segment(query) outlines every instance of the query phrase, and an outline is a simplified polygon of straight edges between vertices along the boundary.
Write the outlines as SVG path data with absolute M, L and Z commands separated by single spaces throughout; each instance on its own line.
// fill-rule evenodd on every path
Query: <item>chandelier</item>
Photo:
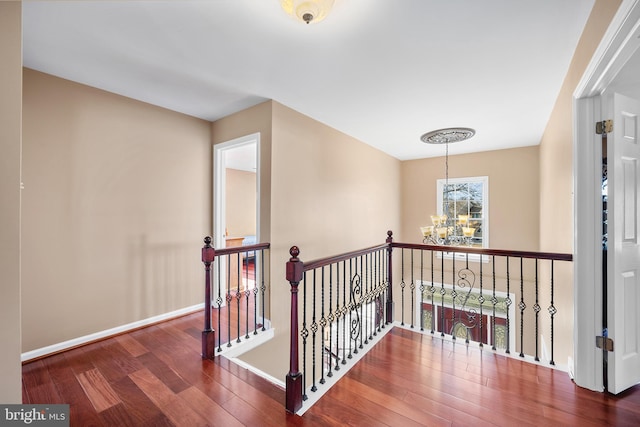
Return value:
M 423 237 L 423 243 L 427 244 L 442 245 L 470 245 L 476 229 L 469 226 L 469 215 L 457 215 L 457 218 L 450 218 L 445 214 L 440 215 L 431 215 L 431 219 L 432 225 L 420 227 Z M 450 212 L 449 208 L 450 204 L 449 171 L 449 144 L 466 140 L 475 135 L 475 130 L 468 128 L 447 128 L 433 131 L 423 134 L 420 139 L 425 143 L 434 144 L 445 144 L 446 149 L 445 154 L 445 183 L 444 192 L 446 195 L 444 202 L 444 212 Z
M 333 6 L 335 0 L 279 0 L 284 11 L 291 16 L 300 20 L 307 24 L 320 22 L 325 18 Z

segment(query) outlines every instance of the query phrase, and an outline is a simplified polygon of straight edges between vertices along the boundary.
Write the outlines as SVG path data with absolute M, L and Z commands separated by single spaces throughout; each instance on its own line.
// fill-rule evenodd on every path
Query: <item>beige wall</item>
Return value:
M 290 288 L 285 280 L 285 263 L 288 259 L 290 246 L 300 246 L 300 259 L 308 261 L 320 257 L 383 243 L 388 229 L 397 230 L 400 224 L 400 161 L 278 103 L 273 102 L 271 223 L 272 299 L 271 319 L 276 330 L 276 338 L 259 349 L 242 356 L 244 360 L 282 380 L 288 371 Z
M 22 100 L 21 91 L 22 85 L 21 2 L 0 2 L 0 77 L 0 165 L 0 344 L 0 403 L 22 403 L 20 355 L 21 351 L 20 292 L 20 214 L 21 122 Z
M 226 168 L 226 227 L 229 236 L 240 237 L 256 234 L 256 173 L 241 170 Z
M 24 75 L 23 231 L 22 297 L 23 352 L 201 303 L 203 296 L 203 269 L 199 257 L 202 237 L 210 231 L 211 171 L 210 123 L 116 95 L 31 70 L 25 68 Z
M 547 251 L 572 252 L 573 248 L 573 159 L 572 154 L 573 132 L 573 93 L 602 37 L 619 6 L 621 0 L 597 0 L 578 45 L 540 144 L 540 187 L 541 249 Z
M 573 93 L 598 45 L 620 4 L 620 0 L 596 0 L 595 4 L 575 52 L 564 82 L 549 120 L 540 145 L 540 251 L 573 253 L 573 156 L 572 152 L 573 134 Z M 556 272 L 556 300 L 571 305 L 571 310 L 560 310 L 556 318 L 558 323 L 573 331 L 573 273 L 570 267 Z M 557 350 L 559 363 L 565 363 L 567 355 L 572 355 L 572 342 L 560 342 Z
M 539 172 L 538 147 L 519 148 L 453 156 L 449 157 L 449 178 L 484 176 L 489 176 L 489 243 L 491 248 L 535 251 L 538 250 L 539 222 Z M 430 215 L 437 213 L 436 180 L 444 178 L 444 157 L 406 161 L 402 163 L 402 226 L 398 241 L 418 243 L 422 241 L 419 226 L 431 225 Z

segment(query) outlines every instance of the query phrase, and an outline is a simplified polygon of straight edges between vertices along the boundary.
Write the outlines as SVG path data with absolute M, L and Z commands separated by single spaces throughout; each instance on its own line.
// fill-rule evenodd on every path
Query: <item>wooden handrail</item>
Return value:
M 383 244 L 366 248 L 349 252 L 342 254 L 318 259 L 308 262 L 304 262 L 303 271 L 308 271 L 352 258 L 364 255 L 375 252 L 379 250 L 387 248 L 388 244 Z
M 392 242 L 391 247 L 410 249 L 428 250 L 436 252 L 443 252 L 466 253 L 491 256 L 504 256 L 520 258 L 532 258 L 559 261 L 573 261 L 573 255 L 565 253 L 539 252 L 529 251 L 506 250 L 502 249 L 475 248 L 466 246 L 444 246 L 423 244 L 403 243 Z
M 215 249 L 216 256 L 220 256 L 241 253 L 246 252 L 250 252 L 259 250 L 270 249 L 270 243 L 260 243 L 258 244 L 242 246 L 228 247 L 219 249 Z

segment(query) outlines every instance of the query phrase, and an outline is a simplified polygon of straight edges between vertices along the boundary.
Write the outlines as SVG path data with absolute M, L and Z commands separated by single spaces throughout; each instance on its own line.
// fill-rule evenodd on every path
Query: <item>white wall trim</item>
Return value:
M 214 228 L 214 247 L 223 248 L 225 243 L 224 226 L 226 222 L 224 207 L 224 201 L 226 181 L 224 172 L 225 168 L 225 151 L 248 144 L 256 144 L 256 237 L 260 239 L 260 179 L 260 164 L 261 160 L 260 155 L 260 140 L 261 134 L 258 132 L 214 145 L 213 150 L 214 161 L 213 180 L 213 187 L 214 191 L 213 198 Z
M 633 53 L 631 38 L 640 17 L 640 0 L 623 0 L 603 37 L 574 93 L 574 98 L 593 97 L 602 93 L 624 65 Z
M 196 312 L 204 309 L 204 303 L 195 305 L 159 315 L 106 330 L 94 333 L 30 351 L 21 354 L 21 361 L 25 362 L 73 348 L 79 346 L 120 334 L 143 327 Z
M 573 264 L 574 272 L 574 380 L 579 386 L 598 391 L 604 391 L 603 376 L 603 363 L 602 352 L 595 348 L 595 336 L 600 335 L 603 323 L 602 314 L 602 288 L 601 283 L 602 267 L 601 188 L 599 171 L 601 163 L 601 148 L 594 132 L 595 117 L 599 115 L 599 101 L 593 98 L 575 99 L 574 108 L 577 123 L 574 129 L 573 155 L 574 159 L 574 256 Z

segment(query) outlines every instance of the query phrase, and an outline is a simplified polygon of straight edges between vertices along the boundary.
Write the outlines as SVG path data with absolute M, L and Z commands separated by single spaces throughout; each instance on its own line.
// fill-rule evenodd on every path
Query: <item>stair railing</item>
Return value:
M 204 240 L 205 245 L 202 249 L 202 261 L 205 267 L 205 282 L 204 325 L 201 338 L 202 342 L 202 357 L 210 359 L 223 351 L 223 345 L 228 348 L 233 346 L 233 342 L 240 343 L 249 339 L 253 335 L 257 335 L 259 330 L 263 331 L 267 328 L 268 320 L 266 311 L 269 280 L 268 268 L 269 262 L 268 257 L 270 244 L 266 243 L 217 249 L 211 246 L 212 239 L 208 235 Z

